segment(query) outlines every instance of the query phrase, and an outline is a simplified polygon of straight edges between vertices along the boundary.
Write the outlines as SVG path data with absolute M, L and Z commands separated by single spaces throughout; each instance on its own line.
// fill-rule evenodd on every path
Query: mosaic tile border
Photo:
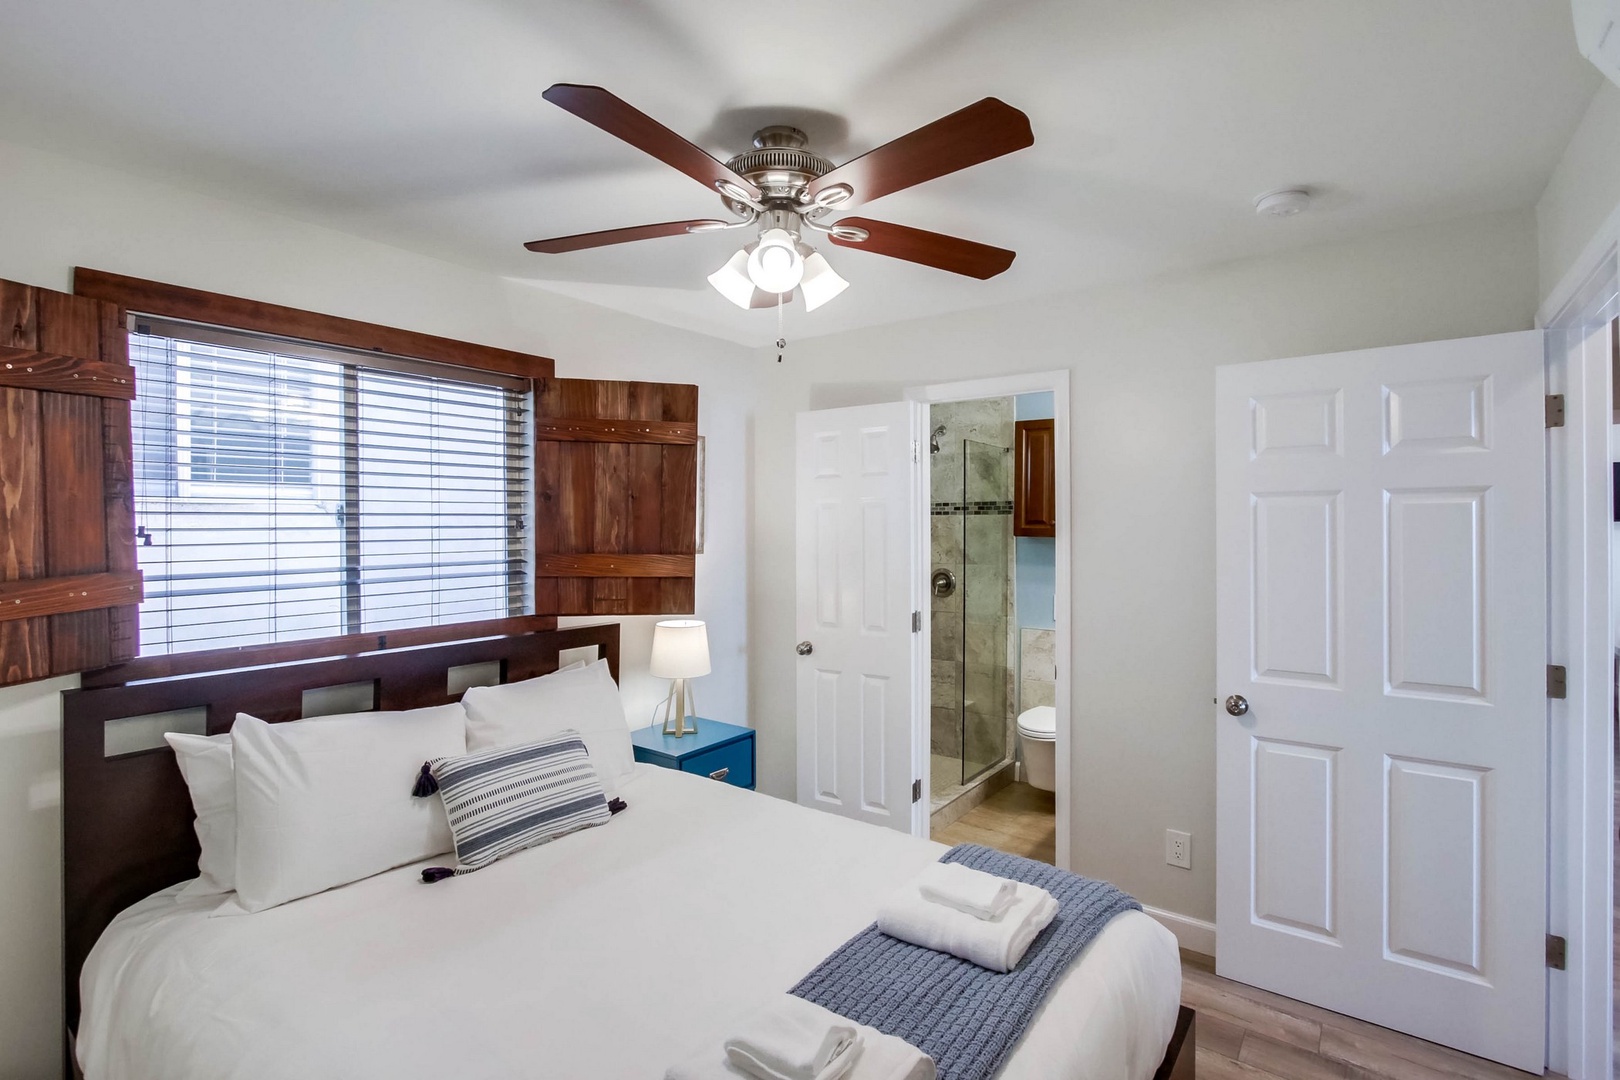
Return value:
M 1009 501 L 943 502 L 931 503 L 931 516 L 949 516 L 958 514 L 975 515 L 1010 515 L 1013 510 L 1013 502 Z

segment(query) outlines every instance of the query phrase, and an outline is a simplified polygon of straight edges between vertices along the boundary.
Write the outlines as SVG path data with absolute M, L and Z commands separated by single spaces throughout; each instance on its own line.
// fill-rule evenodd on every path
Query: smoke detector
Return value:
M 1311 196 L 1309 192 L 1302 188 L 1285 188 L 1271 191 L 1258 196 L 1255 200 L 1255 212 L 1261 216 L 1282 217 L 1294 216 L 1308 208 Z

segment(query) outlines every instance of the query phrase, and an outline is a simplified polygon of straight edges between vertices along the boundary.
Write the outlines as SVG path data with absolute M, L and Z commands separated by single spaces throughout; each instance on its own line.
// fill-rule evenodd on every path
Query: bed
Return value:
M 250 711 L 261 682 L 287 702 L 298 685 L 330 685 L 333 677 L 373 670 L 380 708 L 405 700 L 388 686 L 396 654 L 276 669 L 274 677 L 220 684 L 226 675 L 71 694 L 64 718 L 69 1007 L 82 987 L 76 1054 L 90 1080 L 270 1080 L 272 1077 L 656 1077 L 688 1052 L 721 1039 L 727 1023 L 784 990 L 873 918 L 879 898 L 911 877 L 946 848 L 691 775 L 640 765 L 621 794 L 630 807 L 608 824 L 523 852 L 463 878 L 426 888 L 416 867 L 403 867 L 243 918 L 208 918 L 218 900 L 177 897 L 179 883 L 195 875 L 195 839 L 143 840 L 140 818 L 168 822 L 172 808 L 153 800 L 188 799 L 176 769 L 171 785 L 162 776 L 165 750 L 113 758 L 88 754 L 90 731 L 111 718 L 185 700 L 219 711 Z M 1058 983 L 998 1076 L 1004 1079 L 1191 1077 L 1190 1014 L 1179 1008 L 1179 961 L 1173 936 L 1141 912 L 1113 920 Z M 412 705 L 440 703 L 420 673 L 465 663 L 499 663 L 504 679 L 555 670 L 560 649 L 595 644 L 617 672 L 617 627 L 582 628 L 418 650 Z M 126 790 L 145 790 L 144 802 L 116 811 L 106 796 L 108 770 L 123 768 Z M 130 788 L 132 769 L 153 776 Z

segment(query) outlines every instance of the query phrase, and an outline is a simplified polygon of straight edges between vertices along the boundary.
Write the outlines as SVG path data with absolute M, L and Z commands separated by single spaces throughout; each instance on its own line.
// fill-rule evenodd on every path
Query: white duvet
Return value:
M 788 987 L 872 919 L 882 898 L 940 856 L 943 847 L 697 777 L 640 765 L 622 794 L 631 807 L 612 822 L 510 857 L 477 873 L 427 886 L 419 882 L 420 863 L 246 917 L 208 918 L 219 898 L 176 898 L 177 885 L 122 912 L 97 944 L 84 967 L 78 1054 L 88 1080 L 397 1080 L 407 1077 L 658 1079 L 669 1064 L 723 1038 L 731 1022 Z M 999 1075 L 1004 1080 L 1148 1080 L 1174 1027 L 1181 983 L 1174 937 L 1143 913 L 1128 913 L 1109 924 L 1056 986 Z

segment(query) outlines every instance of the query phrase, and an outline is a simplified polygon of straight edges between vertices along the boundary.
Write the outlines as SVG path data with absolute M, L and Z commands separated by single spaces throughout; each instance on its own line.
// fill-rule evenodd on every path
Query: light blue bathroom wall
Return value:
M 1052 538 L 1020 537 L 1015 539 L 1016 555 L 1016 613 L 1019 627 L 1035 629 L 1055 629 L 1054 609 L 1055 601 L 1055 542 Z M 1014 399 L 1015 420 L 1047 419 L 1056 415 L 1053 391 L 1021 394 Z
M 1051 538 L 1033 537 L 1016 537 L 1016 609 L 1019 627 L 1035 629 L 1055 629 L 1054 607 L 1055 601 L 1055 540 Z
M 1015 420 L 1049 419 L 1055 417 L 1054 393 L 1050 391 L 1021 394 L 1015 397 Z

